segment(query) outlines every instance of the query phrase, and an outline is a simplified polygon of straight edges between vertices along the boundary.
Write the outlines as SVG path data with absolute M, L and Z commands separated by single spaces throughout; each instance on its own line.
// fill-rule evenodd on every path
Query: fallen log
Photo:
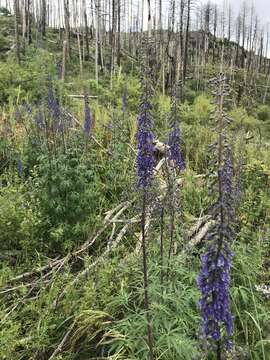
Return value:
M 73 95 L 71 94 L 67 96 L 69 97 L 79 99 L 84 99 L 85 97 L 89 98 L 96 99 L 99 97 L 95 95 L 79 95 L 81 94 L 77 95 Z

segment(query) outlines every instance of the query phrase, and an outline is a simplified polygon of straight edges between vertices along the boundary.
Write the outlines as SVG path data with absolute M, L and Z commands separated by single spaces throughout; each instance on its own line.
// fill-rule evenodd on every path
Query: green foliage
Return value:
M 39 233 L 42 220 L 39 212 L 38 205 L 34 200 L 32 195 L 27 194 L 25 186 L 17 184 L 11 185 L 11 184 L 0 190 L 0 224 L 1 238 L 0 240 L 2 252 L 12 255 L 13 251 L 16 259 L 18 253 L 24 257 L 31 255 L 39 245 Z
M 8 321 L 5 323 L 5 327 L 0 329 L 0 355 L 1 359 L 6 360 L 8 360 L 12 358 L 12 356 L 16 354 L 16 349 L 20 342 L 19 340 L 20 338 L 20 332 L 21 328 L 19 322 L 13 321 Z
M 269 171 L 264 164 L 259 162 L 256 162 L 247 166 L 246 167 L 243 181 L 244 183 L 245 195 L 245 202 L 243 202 L 241 210 L 242 215 L 241 215 L 243 223 L 253 232 L 258 228 L 262 227 L 270 221 L 270 191 L 269 193 L 270 175 Z
M 213 111 L 214 107 L 211 103 L 210 99 L 203 95 L 200 95 L 195 99 L 193 107 L 195 118 L 200 124 L 204 125 L 208 123 L 210 118 L 211 112 Z
M 207 187 L 205 183 L 205 179 L 201 176 L 197 176 L 194 172 L 190 171 L 186 171 L 184 175 L 184 182 L 185 186 L 183 187 L 182 196 L 182 203 L 185 210 L 185 214 L 188 218 L 188 216 L 192 216 L 199 217 L 206 207 L 208 195 Z
M 242 339 L 242 346 L 239 356 L 243 353 L 247 354 L 248 358 L 255 359 L 267 359 L 268 354 L 270 354 L 270 345 L 269 341 L 265 340 L 269 325 L 269 318 L 268 316 L 270 303 L 266 301 L 257 293 L 254 286 L 258 281 L 262 263 L 262 255 L 256 243 L 246 246 L 241 243 L 236 246 L 233 274 L 234 284 L 231 290 L 233 311 L 235 315 L 235 339 Z M 240 235 L 243 240 L 246 235 L 244 230 Z M 249 265 L 252 260 L 252 266 Z
M 2 104 L 9 101 L 8 100 L 10 96 L 14 99 L 16 99 L 20 96 L 21 90 L 21 84 L 26 83 L 26 79 L 29 75 L 23 71 L 21 67 L 14 63 L 12 65 L 8 63 L 0 63 L 0 76 L 1 80 L 0 87 L 0 103 Z
M 9 42 L 1 33 L 0 36 L 0 54 L 3 51 L 7 51 L 9 48 Z
M 0 86 L 0 104 L 2 104 L 10 102 L 16 104 L 21 104 L 24 102 L 30 103 L 37 102 L 42 102 L 46 93 L 47 85 L 47 79 L 48 75 L 54 72 L 53 56 L 41 49 L 37 50 L 33 48 L 29 48 L 27 51 L 28 59 L 32 59 L 21 66 L 17 65 L 15 61 L 3 62 L 0 63 L 0 77 L 1 81 Z
M 270 120 L 270 111 L 269 107 L 265 105 L 260 105 L 262 106 L 258 107 L 257 114 L 259 120 L 264 121 Z
M 55 158 L 49 159 L 46 155 L 39 158 L 39 164 L 36 169 L 37 173 L 34 178 L 36 186 L 36 195 L 39 200 L 42 214 L 48 223 L 43 223 L 48 230 L 48 237 L 46 246 L 55 251 L 67 250 L 73 248 L 85 239 L 87 235 L 89 225 L 93 226 L 98 205 L 98 196 L 102 184 L 99 177 L 92 171 L 89 161 L 82 161 L 79 155 L 70 151 L 65 154 L 60 154 Z
M 191 125 L 186 125 L 185 122 L 182 126 L 183 139 L 184 143 L 183 145 L 186 161 L 189 167 L 199 174 L 204 173 L 204 169 L 205 169 L 209 162 L 209 156 L 208 147 L 213 139 L 213 133 L 208 127 L 197 124 Z
M 4 7 L 0 7 L 0 16 L 10 16 L 11 15 L 9 10 L 8 9 Z
M 232 116 L 233 122 L 232 127 L 235 129 L 239 129 L 237 130 L 243 129 L 246 131 L 255 131 L 259 129 L 261 125 L 260 121 L 255 118 L 247 113 L 246 109 L 242 108 L 234 108 L 230 113 L 231 118 Z
M 195 277 L 195 273 L 188 271 L 184 265 L 185 259 L 177 257 L 171 262 L 171 271 L 173 280 L 171 284 L 163 294 L 161 289 L 159 268 L 157 262 L 153 260 L 150 264 L 151 283 L 150 290 L 152 323 L 153 327 L 155 348 L 155 357 L 161 359 L 174 359 L 179 357 L 185 359 L 192 359 L 199 353 L 194 340 L 199 320 L 196 308 L 197 291 L 189 286 Z M 145 316 L 142 311 L 143 301 L 143 294 L 138 283 L 142 277 L 140 263 L 131 259 L 134 275 L 128 275 L 126 265 L 122 270 L 126 275 L 121 283 L 121 290 L 113 300 L 112 305 L 113 309 L 117 303 L 122 312 L 120 321 L 115 321 L 103 337 L 103 342 L 110 345 L 109 353 L 115 360 L 119 354 L 124 359 L 147 359 L 147 348 L 144 337 L 146 326 Z
M 93 230 L 97 224 L 97 219 L 105 202 L 114 200 L 111 190 L 119 177 L 111 174 L 112 169 L 104 158 L 100 165 L 92 166 L 99 161 L 95 153 L 89 149 L 78 148 L 74 150 L 70 149 L 51 158 L 46 154 L 40 155 L 31 181 L 35 184 L 34 194 L 38 200 L 43 219 L 44 232 L 47 233 L 45 246 L 49 252 L 62 252 L 73 249 L 81 243 L 85 241 L 91 229 Z M 114 196 L 117 196 L 117 189 L 115 188 Z M 116 186 L 122 187 L 121 183 Z M 111 177 L 113 178 L 110 184 Z
M 189 124 L 195 124 L 196 119 L 191 105 L 190 106 L 186 100 L 185 102 L 181 104 L 180 111 L 182 120 L 186 123 Z
M 214 108 L 213 105 L 208 97 L 204 95 L 200 95 L 195 98 L 193 105 L 189 105 L 188 102 L 184 102 L 181 106 L 181 114 L 183 121 L 189 124 L 196 125 L 201 124 L 199 125 L 204 125 L 208 124 L 210 119 L 211 119 L 211 114 Z

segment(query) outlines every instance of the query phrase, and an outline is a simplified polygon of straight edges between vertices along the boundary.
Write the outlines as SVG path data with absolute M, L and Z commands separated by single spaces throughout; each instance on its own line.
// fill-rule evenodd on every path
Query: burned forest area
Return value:
M 267 18 L 270 8 L 263 0 L 235 2 L 223 0 L 0 0 L 0 360 L 270 360 L 270 29 Z

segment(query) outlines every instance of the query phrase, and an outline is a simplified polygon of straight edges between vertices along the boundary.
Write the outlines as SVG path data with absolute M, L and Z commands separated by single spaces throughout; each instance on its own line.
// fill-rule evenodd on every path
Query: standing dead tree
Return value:
M 14 0 L 14 4 L 15 20 L 15 30 L 16 48 L 16 59 L 18 64 L 20 64 L 21 57 L 20 52 L 20 43 L 19 26 L 19 20 L 20 18 L 19 13 L 19 9 L 18 0 Z

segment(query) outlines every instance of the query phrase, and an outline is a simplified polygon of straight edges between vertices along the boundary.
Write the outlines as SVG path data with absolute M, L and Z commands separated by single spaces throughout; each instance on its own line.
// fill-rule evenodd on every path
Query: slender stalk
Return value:
M 217 343 L 217 355 L 216 353 L 217 357 L 217 360 L 221 360 L 221 344 L 220 339 Z
M 168 257 L 167 270 L 166 279 L 168 284 L 169 276 L 170 266 L 170 262 L 172 254 L 173 246 L 174 235 L 174 231 L 175 225 L 174 227 L 175 218 L 175 214 L 173 200 L 172 198 L 172 202 L 171 206 L 172 206 L 170 213 L 170 239 Z
M 160 277 L 161 291 L 163 292 L 164 273 L 163 269 L 164 263 L 164 207 L 162 207 L 160 217 L 160 266 L 161 270 L 160 273 Z
M 221 200 L 223 196 L 222 179 L 221 170 L 222 172 L 222 157 L 224 145 L 223 134 L 224 127 L 223 110 L 223 101 L 224 103 L 223 94 L 223 83 L 221 80 L 219 89 L 220 93 L 220 97 L 218 106 L 219 108 L 219 128 L 218 151 L 218 189 L 219 197 Z M 223 243 L 223 234 L 224 233 L 220 232 L 219 237 L 219 241 L 218 246 L 215 263 L 217 264 Z M 222 349 L 220 339 L 217 343 L 217 360 L 221 360 Z M 224 217 L 224 211 L 222 205 L 220 208 L 220 222 L 223 226 L 225 220 Z M 222 69 L 222 62 L 221 64 L 221 71 Z
M 149 360 L 154 360 L 153 351 L 153 339 L 152 330 L 151 319 L 149 309 L 148 283 L 148 274 L 147 255 L 145 227 L 146 211 L 146 189 L 144 188 L 143 190 L 142 209 L 141 223 L 142 239 L 143 264 L 143 268 L 144 288 L 144 302 L 145 312 L 147 324 L 148 346 L 149 348 Z

